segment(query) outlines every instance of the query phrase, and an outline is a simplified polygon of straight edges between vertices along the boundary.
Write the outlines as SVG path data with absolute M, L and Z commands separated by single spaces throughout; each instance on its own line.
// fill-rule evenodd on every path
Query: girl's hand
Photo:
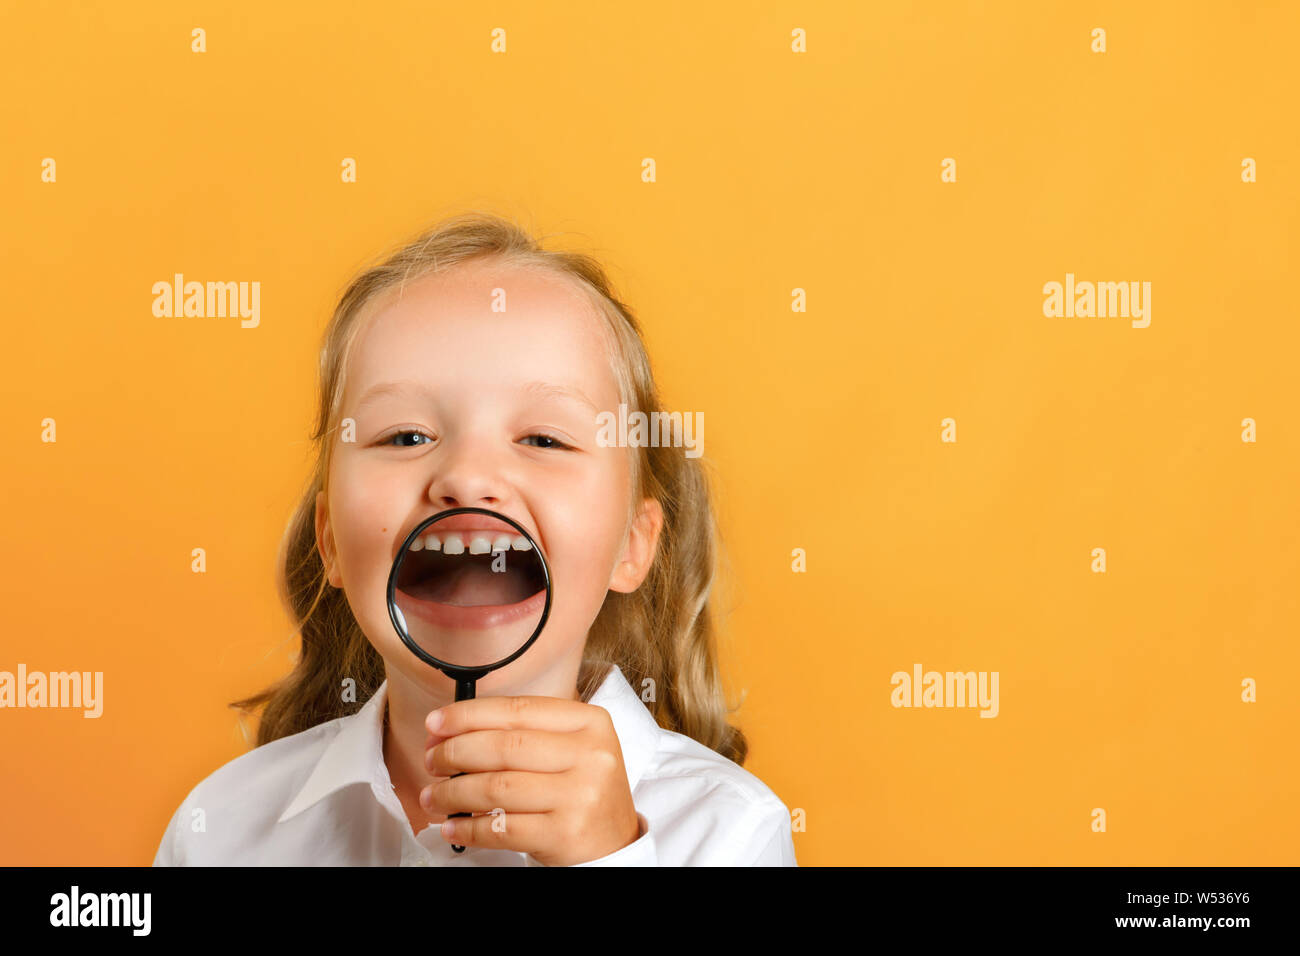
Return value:
M 444 823 L 443 836 L 450 844 L 522 851 L 547 866 L 563 866 L 600 859 L 634 842 L 641 835 L 619 743 L 610 715 L 604 708 L 573 700 L 536 696 L 482 698 L 457 702 L 430 713 L 425 767 L 434 777 L 465 775 L 432 783 L 421 792 L 420 802 L 430 813 L 447 814 L 469 810 L 483 815 L 447 821 L 456 827 L 452 835 Z

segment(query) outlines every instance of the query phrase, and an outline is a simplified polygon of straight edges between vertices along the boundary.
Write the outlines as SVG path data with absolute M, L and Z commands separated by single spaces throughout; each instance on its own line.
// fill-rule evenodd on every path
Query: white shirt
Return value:
M 434 824 L 415 835 L 391 782 L 383 756 L 382 740 L 387 681 L 358 712 L 257 747 L 222 766 L 193 788 L 172 816 L 153 865 L 228 866 L 541 866 L 524 852 L 469 846 L 458 855 Z M 640 837 L 624 848 L 582 866 L 796 866 L 789 809 L 758 777 L 690 737 L 661 728 L 615 664 L 589 702 L 609 711 L 618 738 L 640 827 Z

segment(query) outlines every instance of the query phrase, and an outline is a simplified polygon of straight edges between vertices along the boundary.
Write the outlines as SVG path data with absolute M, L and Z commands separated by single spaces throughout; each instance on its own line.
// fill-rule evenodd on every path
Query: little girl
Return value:
M 673 445 L 620 448 L 596 439 L 601 411 L 662 411 L 637 320 L 613 293 L 603 269 L 588 256 L 543 250 L 520 226 L 478 212 L 449 219 L 354 279 L 336 308 L 321 350 L 316 470 L 281 543 L 279 590 L 302 635 L 301 653 L 292 674 L 234 708 L 264 706 L 256 748 L 224 765 L 193 788 L 172 817 L 154 865 L 796 865 L 788 808 L 742 764 L 748 744 L 726 720 L 708 598 L 714 572 L 713 520 L 702 463 Z M 387 578 L 401 543 L 427 517 L 459 506 L 490 509 L 524 526 L 546 557 L 553 584 L 553 604 L 543 632 L 525 654 L 479 680 L 476 699 L 454 702 L 455 682 L 414 656 L 395 633 L 387 608 Z

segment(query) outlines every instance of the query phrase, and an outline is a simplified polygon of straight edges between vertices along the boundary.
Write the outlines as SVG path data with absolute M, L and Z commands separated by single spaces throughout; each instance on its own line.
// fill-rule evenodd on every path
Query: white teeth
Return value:
M 532 547 L 527 538 L 521 535 L 486 532 L 473 532 L 468 541 L 468 553 L 473 554 L 484 554 L 510 550 L 527 551 Z M 447 554 L 458 555 L 466 552 L 467 547 L 465 535 L 453 532 L 441 534 L 427 534 L 416 538 L 410 546 L 409 551 L 441 551 Z

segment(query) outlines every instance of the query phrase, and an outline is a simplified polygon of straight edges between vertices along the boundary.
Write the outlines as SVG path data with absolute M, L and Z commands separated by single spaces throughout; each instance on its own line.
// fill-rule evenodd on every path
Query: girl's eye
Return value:
M 572 447 L 551 435 L 536 433 L 525 437 L 524 442 L 529 443 L 530 439 L 538 439 L 536 447 L 546 448 L 568 449 Z
M 431 442 L 433 439 L 424 433 L 417 430 L 404 430 L 395 433 L 389 436 L 380 443 L 383 445 L 392 445 L 394 440 L 406 436 L 414 436 L 428 438 Z M 402 443 L 397 447 L 416 447 L 416 444 Z

